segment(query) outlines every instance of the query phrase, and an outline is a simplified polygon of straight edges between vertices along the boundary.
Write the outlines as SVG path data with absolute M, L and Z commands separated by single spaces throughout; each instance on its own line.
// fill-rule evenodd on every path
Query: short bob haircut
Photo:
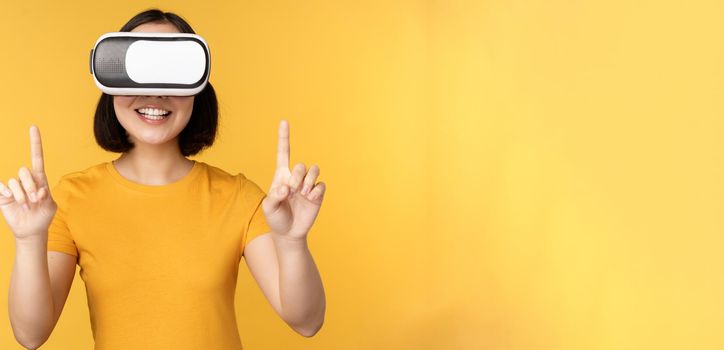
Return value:
M 195 95 L 191 117 L 188 123 L 178 136 L 179 149 L 184 157 L 191 156 L 212 145 L 217 134 L 218 118 L 218 104 L 215 92 L 210 81 L 201 92 Z M 98 102 L 94 119 L 94 134 L 97 142 L 104 150 L 121 153 L 131 150 L 134 146 L 128 138 L 127 132 L 119 122 L 115 112 L 112 95 L 102 93 Z M 149 9 L 134 16 L 119 30 L 123 32 L 129 32 L 138 26 L 147 23 L 167 22 L 177 27 L 180 32 L 195 34 L 191 26 L 179 16 L 170 12 L 163 12 L 157 9 Z

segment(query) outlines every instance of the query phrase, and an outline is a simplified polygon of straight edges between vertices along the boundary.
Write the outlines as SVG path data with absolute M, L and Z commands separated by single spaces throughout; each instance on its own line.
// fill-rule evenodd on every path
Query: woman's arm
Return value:
M 76 257 L 65 253 L 47 250 L 47 242 L 16 241 L 16 255 L 11 278 L 8 296 L 8 308 L 11 326 L 16 340 L 27 349 L 36 349 L 46 342 L 58 321 L 68 296 L 76 272 Z
M 47 238 L 41 238 L 37 240 L 28 241 L 16 240 L 16 255 L 11 277 L 8 298 L 8 308 L 10 321 L 15 338 L 22 345 L 28 349 L 36 349 L 46 341 L 53 329 L 54 308 L 52 295 L 47 253 Z
M 251 270 L 267 297 L 280 315 L 291 327 L 301 334 L 308 337 L 314 335 L 322 326 L 325 310 L 325 296 L 320 276 L 307 245 L 307 237 L 319 213 L 326 190 L 325 182 L 317 182 L 320 172 L 318 165 L 312 165 L 307 172 L 306 164 L 297 163 L 290 172 L 289 165 L 290 150 L 289 139 L 289 126 L 287 120 L 281 120 L 278 131 L 277 165 L 270 189 L 261 204 L 265 220 L 271 231 L 254 239 L 244 248 L 246 258 Z
M 244 251 L 244 256 L 251 273 L 267 299 L 278 314 L 290 327 L 303 336 L 310 337 L 316 334 L 323 324 L 326 306 L 326 300 L 324 290 L 319 272 L 310 253 L 306 239 L 300 240 L 290 239 L 271 232 L 259 236 L 248 243 Z
M 18 173 L 19 180 L 11 177 L 6 188 L 0 181 L 0 209 L 15 238 L 16 252 L 8 293 L 8 312 L 13 334 L 19 343 L 29 349 L 35 349 L 40 346 L 47 340 L 56 324 L 65 303 L 75 274 L 76 258 L 72 255 L 48 250 L 48 229 L 57 211 L 57 206 L 51 195 L 44 166 L 41 137 L 38 127 L 33 124 L 30 128 L 30 142 L 32 170 L 22 166 Z

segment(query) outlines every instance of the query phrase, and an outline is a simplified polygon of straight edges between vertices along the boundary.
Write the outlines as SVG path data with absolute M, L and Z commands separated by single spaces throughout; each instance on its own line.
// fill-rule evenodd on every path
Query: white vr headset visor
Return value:
M 202 91 L 208 82 L 210 71 L 210 53 L 205 40 L 196 34 L 176 33 L 149 33 L 113 32 L 102 35 L 97 41 L 90 54 L 90 70 L 96 84 L 102 92 L 111 95 L 187 96 L 195 95 Z

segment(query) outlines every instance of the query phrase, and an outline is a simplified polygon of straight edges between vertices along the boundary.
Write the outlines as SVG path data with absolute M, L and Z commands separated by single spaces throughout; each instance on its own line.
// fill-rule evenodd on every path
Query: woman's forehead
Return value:
M 153 22 L 149 23 L 145 23 L 138 26 L 134 28 L 131 32 L 151 32 L 172 33 L 178 33 L 180 32 L 176 26 L 170 23 L 166 22 Z

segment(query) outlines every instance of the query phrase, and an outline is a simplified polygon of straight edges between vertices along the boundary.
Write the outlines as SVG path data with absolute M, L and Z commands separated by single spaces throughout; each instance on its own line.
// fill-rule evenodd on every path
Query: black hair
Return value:
M 179 149 L 184 157 L 191 156 L 212 145 L 217 134 L 218 118 L 218 104 L 215 92 L 209 81 L 204 89 L 194 97 L 192 114 L 188 123 L 178 136 Z M 133 148 L 133 144 L 128 138 L 127 132 L 119 122 L 116 115 L 113 103 L 113 96 L 102 92 L 97 105 L 94 120 L 94 133 L 97 143 L 107 151 L 120 153 L 128 151 Z M 195 34 L 191 26 L 182 18 L 176 14 L 169 12 L 164 12 L 158 9 L 149 9 L 134 16 L 119 30 L 123 32 L 129 32 L 138 26 L 147 23 L 172 23 L 180 32 Z

